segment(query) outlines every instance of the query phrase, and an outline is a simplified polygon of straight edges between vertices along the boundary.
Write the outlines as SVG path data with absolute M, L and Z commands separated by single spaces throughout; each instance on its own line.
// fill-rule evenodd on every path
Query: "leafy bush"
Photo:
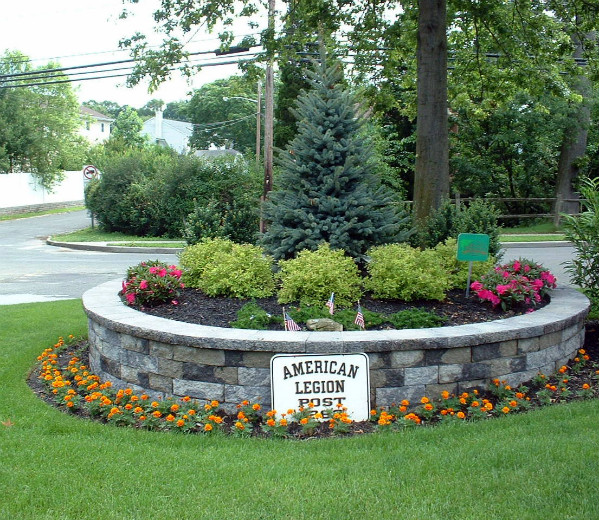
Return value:
M 410 301 L 418 299 L 443 300 L 450 285 L 450 275 L 439 260 L 439 256 L 433 249 L 421 250 L 405 244 L 390 244 L 371 248 L 368 252 L 370 260 L 367 266 L 369 277 L 364 280 L 365 289 L 372 291 L 373 297 L 378 298 L 400 299 Z
M 418 309 L 407 309 L 409 310 L 400 311 L 389 316 L 388 321 L 397 329 L 413 329 L 422 328 L 437 327 L 443 324 L 443 319 L 435 314 L 430 312 Z
M 167 264 L 160 261 L 156 260 L 141 263 L 128 269 L 126 277 L 122 284 L 122 290 L 120 294 L 123 300 L 127 305 L 134 306 L 152 306 L 169 301 L 175 302 L 176 297 L 178 297 L 179 291 L 184 285 L 180 282 L 181 272 L 176 266 Z
M 576 253 L 573 259 L 566 264 L 566 270 L 570 273 L 573 282 L 581 287 L 583 291 L 591 300 L 596 311 L 599 304 L 599 179 L 585 179 L 580 189 L 583 198 L 582 202 L 584 210 L 580 216 L 563 215 L 564 232 L 567 239 L 573 243 Z
M 206 239 L 194 246 L 187 247 L 181 254 L 180 261 L 185 270 L 185 280 L 192 286 L 200 289 L 209 296 L 227 296 L 239 298 L 250 297 L 267 297 L 273 295 L 275 288 L 274 279 L 272 271 L 272 258 L 264 254 L 262 248 L 247 244 L 243 245 L 237 244 L 225 239 Z
M 453 238 L 448 238 L 445 242 L 437 244 L 434 249 L 441 263 L 449 276 L 449 289 L 465 289 L 468 282 L 468 278 L 469 262 L 457 261 L 457 240 Z M 472 273 L 471 279 L 474 280 L 479 278 L 492 269 L 495 264 L 495 258 L 490 255 L 488 260 L 484 262 L 473 262 Z
M 504 265 L 498 266 L 485 275 L 479 280 L 472 283 L 471 288 L 482 301 L 488 300 L 495 306 L 500 305 L 505 311 L 517 305 L 523 305 L 536 306 L 547 295 L 549 290 L 556 287 L 556 280 L 549 270 L 545 269 L 541 265 L 526 259 L 519 259 Z
M 244 305 L 237 313 L 237 320 L 230 323 L 231 327 L 235 328 L 264 330 L 268 329 L 269 325 L 276 323 L 281 323 L 283 320 L 282 316 L 274 316 L 268 313 L 255 302 L 252 301 Z
M 332 250 L 327 243 L 323 243 L 314 251 L 304 250 L 299 253 L 295 259 L 279 261 L 281 288 L 278 295 L 279 303 L 298 301 L 303 305 L 315 305 L 326 302 L 333 291 L 335 295 L 335 303 L 341 306 L 348 306 L 356 302 L 361 297 L 361 282 L 357 267 L 353 260 L 345 255 L 344 250 Z
M 490 239 L 489 254 L 498 258 L 501 248 L 499 237 L 498 212 L 493 205 L 481 199 L 473 200 L 468 206 L 462 205 L 458 208 L 448 198 L 436 211 L 432 213 L 415 238 L 419 245 L 426 247 L 433 247 L 449 238 L 457 238 L 460 233 L 481 233 L 488 234 Z

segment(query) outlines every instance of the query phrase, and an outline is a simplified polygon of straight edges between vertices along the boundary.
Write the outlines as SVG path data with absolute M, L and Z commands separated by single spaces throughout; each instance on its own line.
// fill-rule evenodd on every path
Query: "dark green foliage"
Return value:
M 282 172 L 276 181 L 279 190 L 271 193 L 263 211 L 270 227 L 263 237 L 263 244 L 275 258 L 290 258 L 303 249 L 315 250 L 321 243 L 328 242 L 333 249 L 342 249 L 355 258 L 361 258 L 370 245 L 404 239 L 407 233 L 401 230 L 402 220 L 390 204 L 391 197 L 382 187 L 379 180 L 373 173 L 373 150 L 361 131 L 363 120 L 355 114 L 356 98 L 341 86 L 342 74 L 339 66 L 328 67 L 321 65 L 317 73 L 309 73 L 312 90 L 299 97 L 294 114 L 298 121 L 298 133 L 285 151 L 279 154 L 278 159 Z
M 461 205 L 459 208 L 448 199 L 433 213 L 415 238 L 418 245 L 425 247 L 433 247 L 449 238 L 457 238 L 460 233 L 482 233 L 490 235 L 490 242 L 489 251 L 492 256 L 499 257 L 501 246 L 499 242 L 499 233 L 500 229 L 497 221 L 499 213 L 492 204 L 481 199 L 470 202 L 469 206 Z
M 237 313 L 237 320 L 230 323 L 231 327 L 235 328 L 246 329 L 267 330 L 270 325 L 279 323 L 282 324 L 283 320 L 282 315 L 278 316 L 274 316 L 268 313 L 253 301 L 244 305 Z
M 138 151 L 127 151 L 120 154 L 99 157 L 96 163 L 102 172 L 100 180 L 90 185 L 86 193 L 86 205 L 96 215 L 101 226 L 108 231 L 117 231 L 144 236 L 164 236 L 179 237 L 184 233 L 185 223 L 189 221 L 187 233 L 191 243 L 204 236 L 227 236 L 240 241 L 250 241 L 258 227 L 257 216 L 258 199 L 260 190 L 260 177 L 253 172 L 244 161 L 228 157 L 209 159 L 178 155 L 171 151 L 158 147 L 149 147 Z M 196 228 L 198 215 L 211 215 L 210 225 Z
M 388 317 L 388 321 L 391 322 L 396 329 L 411 329 L 435 327 L 441 326 L 444 320 L 436 314 L 427 311 L 416 309 L 409 309 L 392 314 Z

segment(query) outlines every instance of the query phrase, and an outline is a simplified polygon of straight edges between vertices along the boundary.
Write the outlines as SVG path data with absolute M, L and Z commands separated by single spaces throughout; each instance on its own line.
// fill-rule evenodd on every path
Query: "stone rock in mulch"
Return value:
M 306 325 L 309 330 L 316 331 L 343 331 L 343 325 L 331 319 L 327 318 L 323 318 L 319 319 L 311 319 L 307 320 Z

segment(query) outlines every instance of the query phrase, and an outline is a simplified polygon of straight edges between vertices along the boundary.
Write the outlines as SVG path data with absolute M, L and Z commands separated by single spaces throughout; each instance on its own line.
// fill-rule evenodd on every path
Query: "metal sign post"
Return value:
M 468 277 L 466 291 L 466 295 L 468 298 L 470 289 L 473 261 L 486 261 L 489 256 L 490 237 L 486 234 L 462 233 L 458 235 L 457 250 L 457 261 L 468 261 L 469 263 Z

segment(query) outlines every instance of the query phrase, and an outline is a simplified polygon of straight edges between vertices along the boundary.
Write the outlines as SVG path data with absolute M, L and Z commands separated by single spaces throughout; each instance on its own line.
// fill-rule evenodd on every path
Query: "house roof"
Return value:
M 115 120 L 108 116 L 90 108 L 82 105 L 79 108 L 80 113 L 85 116 L 93 117 L 97 120 L 111 122 Z

